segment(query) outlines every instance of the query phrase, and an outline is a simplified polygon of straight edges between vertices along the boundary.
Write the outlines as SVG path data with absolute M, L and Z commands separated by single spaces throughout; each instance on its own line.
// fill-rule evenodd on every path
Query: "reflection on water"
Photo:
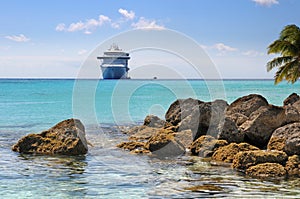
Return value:
M 107 129 L 103 132 L 99 133 L 99 128 L 88 129 L 87 135 L 95 147 L 90 147 L 88 155 L 78 157 L 60 156 L 22 155 L 12 152 L 8 146 L 13 144 L 13 139 L 8 136 L 7 140 L 0 139 L 1 148 L 0 149 L 0 192 L 1 198 L 46 198 L 280 198 L 284 197 L 295 198 L 299 197 L 300 193 L 300 179 L 280 180 L 261 180 L 252 178 L 248 178 L 228 167 L 212 166 L 208 160 L 197 157 L 185 156 L 159 159 L 154 156 L 134 155 L 119 149 L 115 147 L 116 143 L 124 139 L 123 135 L 112 129 Z M 6 141 L 11 139 L 10 144 Z

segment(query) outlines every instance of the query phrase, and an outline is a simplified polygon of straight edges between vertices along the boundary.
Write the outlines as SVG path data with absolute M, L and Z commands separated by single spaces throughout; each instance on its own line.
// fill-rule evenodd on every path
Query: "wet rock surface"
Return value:
M 61 122 L 57 124 L 53 127 L 49 129 L 38 134 L 30 134 L 20 139 L 12 148 L 12 150 L 20 153 L 33 154 L 49 154 L 72 155 L 82 155 L 87 153 L 88 151 L 87 141 L 85 135 L 85 129 L 83 125 L 80 120 L 74 119 L 69 119 Z
M 247 151 L 258 150 L 260 149 L 247 143 L 238 143 L 240 144 L 234 143 L 229 144 L 229 145 L 221 147 L 215 151 L 215 152 L 212 157 L 213 160 L 220 161 L 228 163 L 232 163 L 234 158 L 235 158 L 236 154 L 242 151 Z
M 298 122 L 286 125 L 275 130 L 268 144 L 268 149 L 271 150 L 281 150 L 285 152 L 289 155 L 300 155 L 300 123 Z
M 281 165 L 277 163 L 262 163 L 264 164 L 260 164 L 250 167 L 246 170 L 246 174 L 251 176 L 258 177 L 263 177 L 261 178 L 268 177 L 282 177 L 286 175 L 286 171 L 284 167 Z
M 229 105 L 223 100 L 217 100 L 210 102 L 204 102 L 200 100 L 190 98 L 177 100 L 171 104 L 165 115 L 165 121 L 155 116 L 151 115 L 146 117 L 142 126 L 135 127 L 127 131 L 129 141 L 121 144 L 117 146 L 135 153 L 143 153 L 161 156 L 170 156 L 188 154 L 208 158 L 211 160 L 211 164 L 222 165 L 229 165 L 236 170 L 241 171 L 247 175 L 255 177 L 270 177 L 299 176 L 300 132 L 300 96 L 294 93 L 285 99 L 282 106 L 275 106 L 271 104 L 262 96 L 257 94 L 253 94 L 241 97 L 236 100 Z

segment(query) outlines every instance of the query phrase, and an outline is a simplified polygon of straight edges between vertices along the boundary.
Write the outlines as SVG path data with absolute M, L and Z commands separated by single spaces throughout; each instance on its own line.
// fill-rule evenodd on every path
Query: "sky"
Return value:
M 196 43 L 208 56 L 202 59 L 210 59 L 220 78 L 229 79 L 252 79 L 273 78 L 275 71 L 266 72 L 266 63 L 276 55 L 267 55 L 267 46 L 278 38 L 280 32 L 284 26 L 291 24 L 300 25 L 300 0 L 163 0 L 139 1 L 119 0 L 108 1 L 100 0 L 53 0 L 49 1 L 27 0 L 2 0 L 0 8 L 0 78 L 75 78 L 79 76 L 88 59 L 94 59 L 88 67 L 98 75 L 101 75 L 99 65 L 95 55 L 102 54 L 101 50 L 109 48 L 109 42 L 120 41 L 118 45 L 124 50 L 130 52 L 130 75 L 134 78 L 149 78 L 156 76 L 163 78 L 195 78 L 199 77 L 194 70 L 190 59 L 197 58 L 197 53 L 192 51 L 192 46 Z M 138 30 L 147 32 L 146 39 L 154 43 L 153 49 L 141 44 L 131 45 L 138 42 L 131 33 L 139 34 Z M 168 43 L 179 49 L 183 46 L 177 36 L 187 39 L 186 48 L 176 54 L 172 49 L 164 50 L 159 43 Z M 200 72 L 205 79 L 205 70 L 212 69 L 203 67 Z M 152 31 L 164 36 L 152 37 Z M 119 37 L 128 38 L 126 43 L 121 41 Z M 170 32 L 174 32 L 177 37 L 169 37 Z M 158 42 L 153 40 L 160 38 Z

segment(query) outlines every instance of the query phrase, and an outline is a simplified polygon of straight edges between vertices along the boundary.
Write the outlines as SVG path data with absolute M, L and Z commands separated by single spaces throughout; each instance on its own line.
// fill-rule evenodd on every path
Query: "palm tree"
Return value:
M 300 76 L 300 28 L 295 25 L 288 25 L 281 31 L 279 39 L 274 42 L 268 46 L 268 54 L 277 53 L 281 53 L 281 56 L 275 58 L 267 63 L 267 72 L 278 66 L 278 70 L 275 75 L 275 84 L 277 84 L 284 79 L 291 83 L 295 83 Z

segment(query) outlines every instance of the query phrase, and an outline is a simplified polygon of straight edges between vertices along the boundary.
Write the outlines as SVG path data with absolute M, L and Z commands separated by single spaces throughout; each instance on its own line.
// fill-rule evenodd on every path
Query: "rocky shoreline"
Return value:
M 131 153 L 153 155 L 160 157 L 176 156 L 184 154 L 209 158 L 214 164 L 223 165 L 225 163 L 230 164 L 232 168 L 253 177 L 300 177 L 300 96 L 294 93 L 285 99 L 282 106 L 277 106 L 270 104 L 262 95 L 252 94 L 239 98 L 230 104 L 223 100 L 216 100 L 212 102 L 205 102 L 195 99 L 179 99 L 172 103 L 165 115 L 165 121 L 151 114 L 145 118 L 143 125 L 134 127 L 128 130 L 122 132 L 128 135 L 128 141 L 118 144 L 117 147 L 130 151 Z
M 294 93 L 285 99 L 282 106 L 275 106 L 271 104 L 261 95 L 253 94 L 239 98 L 230 104 L 223 100 L 216 100 L 212 102 L 205 102 L 195 99 L 179 99 L 172 103 L 165 115 L 165 120 L 153 115 L 148 115 L 144 120 L 144 124 L 140 126 L 135 126 L 129 129 L 123 129 L 122 132 L 128 136 L 128 141 L 120 143 L 116 146 L 135 154 L 145 154 L 160 157 L 166 157 L 184 155 L 197 156 L 208 158 L 213 165 L 231 165 L 232 168 L 249 176 L 258 177 L 300 177 L 300 96 Z M 77 119 L 67 119 L 57 124 L 53 127 L 38 134 L 30 134 L 22 138 L 12 147 L 13 151 L 30 154 L 63 155 L 85 155 L 88 151 L 88 142 L 86 138 L 84 125 Z

